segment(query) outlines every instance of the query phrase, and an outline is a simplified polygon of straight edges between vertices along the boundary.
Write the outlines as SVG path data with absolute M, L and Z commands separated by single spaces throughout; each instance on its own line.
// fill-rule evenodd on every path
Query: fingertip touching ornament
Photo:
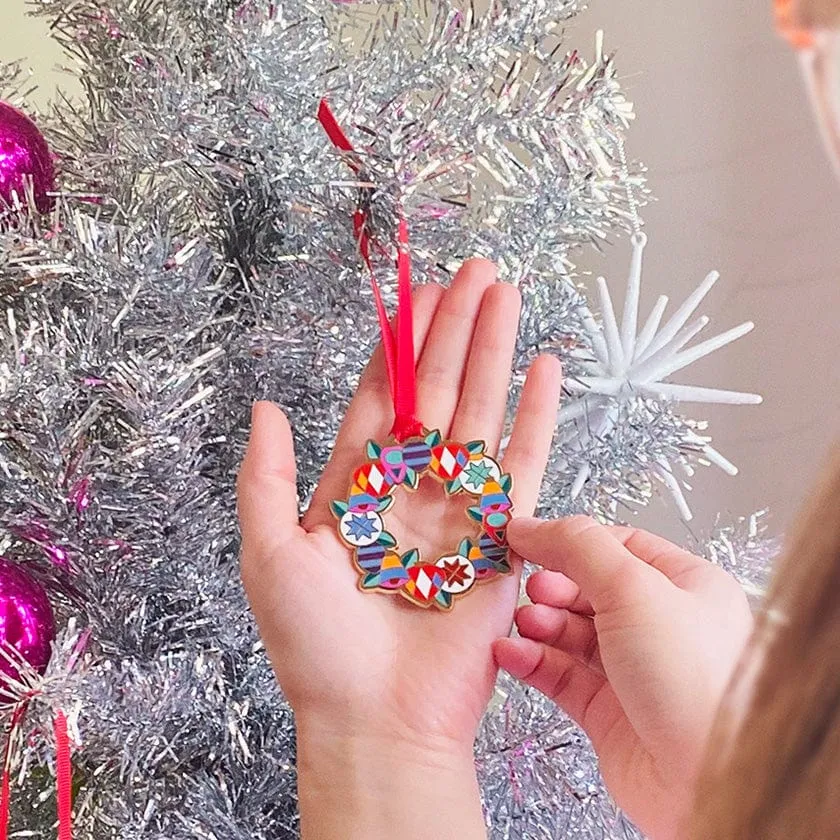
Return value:
M 467 444 L 443 440 L 439 432 L 424 430 L 421 435 L 402 441 L 390 440 L 384 445 L 370 441 L 366 450 L 368 460 L 354 471 L 347 500 L 332 501 L 331 509 L 338 522 L 338 533 L 344 543 L 354 549 L 354 562 L 360 576 L 359 587 L 364 591 L 398 594 L 422 608 L 451 609 L 456 598 L 466 595 L 476 584 L 510 572 L 506 534 L 512 508 L 511 498 L 512 480 L 492 457 L 486 454 L 484 441 L 474 441 Z M 478 536 L 464 536 L 454 552 L 429 563 L 415 547 L 402 553 L 393 534 L 388 532 L 384 514 L 392 507 L 395 489 L 416 490 L 422 477 L 430 476 L 442 482 L 447 495 L 463 494 L 479 501 L 465 509 L 466 516 L 479 530 Z

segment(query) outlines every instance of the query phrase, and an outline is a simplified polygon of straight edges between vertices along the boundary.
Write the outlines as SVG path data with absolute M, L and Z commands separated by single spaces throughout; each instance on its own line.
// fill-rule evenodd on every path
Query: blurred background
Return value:
M 677 522 L 668 504 L 655 505 L 641 516 L 643 523 L 678 538 L 687 526 L 700 536 L 721 516 L 724 522 L 769 506 L 771 531 L 780 533 L 790 520 L 840 428 L 840 371 L 836 323 L 840 316 L 840 190 L 821 148 L 794 56 L 773 31 L 770 0 L 707 0 L 700 4 L 684 0 L 593 0 L 590 10 L 571 26 L 567 44 L 591 55 L 596 29 L 604 28 L 608 50 L 618 50 L 618 69 L 638 116 L 628 140 L 628 154 L 646 163 L 654 202 L 643 211 L 649 238 L 642 302 L 645 311 L 662 292 L 678 303 L 714 267 L 723 275 L 703 309 L 720 331 L 748 319 L 756 321 L 756 332 L 687 370 L 681 382 L 764 393 L 765 403 L 758 407 L 686 406 L 691 416 L 708 419 L 715 446 L 742 469 L 734 479 L 713 468 L 697 473 L 690 502 L 696 514 L 691 527 Z M 79 82 L 57 68 L 65 60 L 51 40 L 45 22 L 26 17 L 26 0 L 0 0 L 0 61 L 20 59 L 32 70 L 31 106 L 42 106 L 59 88 L 69 95 L 80 95 Z M 622 239 L 579 256 L 580 272 L 605 275 L 617 292 L 623 286 L 629 259 L 629 243 Z

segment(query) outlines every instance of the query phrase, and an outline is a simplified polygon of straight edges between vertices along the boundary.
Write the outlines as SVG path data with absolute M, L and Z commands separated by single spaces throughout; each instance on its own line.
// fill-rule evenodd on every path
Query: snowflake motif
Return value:
M 642 330 L 637 332 L 643 256 L 648 237 L 640 233 L 632 238 L 633 252 L 622 321 L 619 327 L 607 284 L 603 277 L 597 279 L 603 323 L 599 326 L 588 309 L 581 313 L 595 358 L 582 361 L 586 374 L 567 381 L 565 386 L 577 397 L 559 412 L 558 425 L 565 430 L 567 440 L 576 439 L 580 451 L 585 451 L 594 439 L 605 438 L 614 430 L 620 404 L 642 397 L 679 402 L 755 405 L 763 400 L 756 394 L 670 383 L 666 381 L 672 375 L 751 332 L 755 324 L 747 322 L 690 347 L 686 347 L 708 324 L 710 319 L 704 315 L 689 323 L 689 319 L 719 278 L 718 272 L 711 272 L 664 325 L 660 326 L 668 301 L 668 297 L 660 296 Z M 667 486 L 684 520 L 691 520 L 692 514 L 671 464 L 661 457 L 652 467 L 652 473 Z M 699 435 L 692 435 L 685 441 L 730 475 L 737 475 L 737 468 Z M 572 488 L 572 497 L 577 499 L 591 473 L 591 466 L 585 463 L 579 470 Z
M 373 536 L 376 530 L 376 521 L 363 515 L 353 514 L 346 526 L 347 528 L 348 536 L 358 540 L 363 540 L 368 539 Z

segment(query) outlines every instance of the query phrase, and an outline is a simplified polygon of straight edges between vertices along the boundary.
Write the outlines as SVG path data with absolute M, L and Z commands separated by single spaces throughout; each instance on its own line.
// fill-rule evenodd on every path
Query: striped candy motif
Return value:
M 467 444 L 444 440 L 438 431 L 424 433 L 401 442 L 391 441 L 384 447 L 370 440 L 366 449 L 368 460 L 354 471 L 351 487 L 345 500 L 335 500 L 329 505 L 338 522 L 338 531 L 342 540 L 353 549 L 354 562 L 359 575 L 359 586 L 363 591 L 399 594 L 418 606 L 449 610 L 457 598 L 465 596 L 475 585 L 510 571 L 505 531 L 511 517 L 511 476 L 503 474 L 498 463 L 486 454 L 484 441 L 472 441 Z M 450 496 L 462 494 L 468 503 L 464 513 L 475 529 L 481 524 L 480 535 L 463 538 L 455 551 L 442 556 L 433 563 L 423 560 L 418 549 L 401 551 L 394 536 L 387 529 L 386 516 L 393 504 L 397 487 L 417 490 L 420 480 L 431 475 L 443 484 L 442 492 Z
M 511 569 L 507 556 L 507 549 L 497 545 L 490 540 L 482 537 L 479 545 L 472 548 L 469 553 L 469 558 L 475 570 L 477 581 L 485 581 L 501 573 L 508 573 Z M 485 548 L 480 547 L 484 542 Z
M 367 573 L 377 573 L 381 570 L 383 561 L 386 555 L 386 547 L 377 543 L 372 545 L 358 548 L 356 552 L 356 556 L 359 567 Z
M 481 535 L 478 546 L 481 554 L 493 562 L 498 562 L 506 560 L 508 551 L 507 547 L 499 544 L 486 535 Z
M 424 441 L 412 441 L 403 446 L 403 459 L 406 466 L 418 472 L 422 472 L 428 468 L 432 458 L 432 452 L 430 446 Z

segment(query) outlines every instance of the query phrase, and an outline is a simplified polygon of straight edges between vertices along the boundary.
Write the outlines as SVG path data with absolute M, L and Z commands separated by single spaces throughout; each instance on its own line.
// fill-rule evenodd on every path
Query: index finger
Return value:
M 629 551 L 641 560 L 659 571 L 678 586 L 694 571 L 709 565 L 709 561 L 697 556 L 662 537 L 634 527 L 624 526 L 612 526 L 610 530 L 615 537 L 622 542 Z
M 567 519 L 543 522 L 535 519 L 521 519 L 512 521 L 508 530 L 508 539 L 513 550 L 525 559 L 566 575 L 578 585 L 582 596 L 590 602 L 596 614 L 610 612 L 649 597 L 651 588 L 669 582 L 663 575 L 637 558 L 603 525 L 588 517 L 576 516 Z

